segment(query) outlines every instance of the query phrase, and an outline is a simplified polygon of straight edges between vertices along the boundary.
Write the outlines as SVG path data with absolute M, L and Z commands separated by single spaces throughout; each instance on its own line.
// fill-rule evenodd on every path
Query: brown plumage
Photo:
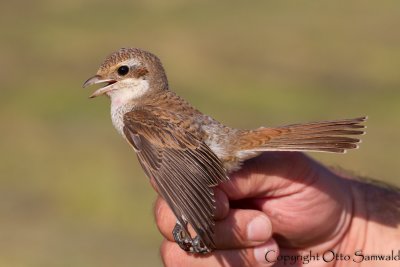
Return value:
M 348 149 L 356 148 L 360 140 L 351 136 L 363 134 L 365 117 L 351 119 L 302 124 L 295 124 L 281 127 L 269 128 L 264 127 L 253 130 L 242 130 L 230 128 L 203 114 L 173 92 L 169 90 L 166 75 L 159 59 L 151 53 L 135 48 L 119 50 L 107 57 L 95 76 L 86 81 L 85 86 L 97 83 L 107 83 L 105 87 L 98 89 L 92 96 L 106 94 L 110 97 L 113 124 L 116 128 L 136 151 L 139 161 L 147 176 L 154 178 L 159 192 L 173 210 L 182 229 L 178 227 L 179 233 L 175 238 L 183 249 L 201 253 L 207 252 L 215 248 L 214 231 L 214 223 L 215 201 L 212 188 L 220 183 L 228 180 L 227 174 L 239 168 L 244 160 L 254 157 L 264 151 L 311 151 L 343 153 Z M 201 241 L 198 245 L 187 231 L 186 222 L 190 223 Z M 184 241 L 179 238 L 181 234 Z

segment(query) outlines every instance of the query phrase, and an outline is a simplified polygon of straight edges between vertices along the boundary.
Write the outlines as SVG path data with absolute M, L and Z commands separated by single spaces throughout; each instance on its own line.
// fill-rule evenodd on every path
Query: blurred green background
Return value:
M 91 90 L 80 88 L 85 79 L 94 74 L 105 56 L 121 47 L 140 47 L 152 51 L 161 58 L 169 76 L 171 88 L 187 99 L 202 111 L 231 126 L 251 128 L 255 127 L 369 115 L 368 132 L 360 149 L 344 155 L 311 154 L 316 158 L 332 166 L 340 166 L 355 173 L 400 185 L 399 151 L 400 147 L 400 30 L 399 1 L 187 1 L 180 0 L 122 1 L 56 1 L 52 0 L 20 1 L 1 1 L 0 78 L 1 82 L 0 113 L 1 125 L 0 152 L 0 266 L 16 267 L 23 266 L 160 266 L 158 247 L 162 240 L 153 221 L 152 210 L 155 194 L 137 163 L 135 155 L 113 128 L 109 116 L 109 104 L 106 98 L 88 100 Z

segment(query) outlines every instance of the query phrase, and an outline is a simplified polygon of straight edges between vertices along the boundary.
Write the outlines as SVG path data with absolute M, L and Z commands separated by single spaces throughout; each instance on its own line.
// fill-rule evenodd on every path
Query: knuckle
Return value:
M 160 249 L 160 253 L 163 258 L 165 258 L 163 257 L 167 254 L 168 248 L 168 241 L 165 239 L 164 239 L 161 244 Z
M 172 230 L 176 222 L 175 217 L 172 211 L 164 200 L 160 197 L 156 200 L 156 202 L 154 206 L 154 212 L 155 222 L 158 229 L 163 236 L 169 240 L 173 241 Z
M 176 253 L 175 248 L 173 243 L 168 241 L 165 238 L 160 247 L 160 252 L 162 263 L 163 261 L 163 266 L 170 267 L 170 266 L 173 267 L 180 266 L 182 265 L 178 264 L 179 260 L 179 257 L 176 256 Z
M 161 197 L 158 197 L 155 203 L 154 208 L 154 215 L 156 223 L 159 227 L 161 225 L 166 211 L 166 207 L 165 202 Z
M 216 202 L 216 206 L 215 219 L 217 220 L 221 220 L 228 216 L 229 212 L 229 201 L 227 195 L 221 190 L 217 188 L 215 188 L 214 191 Z
M 171 266 L 166 263 L 169 263 L 168 257 L 168 253 L 169 249 L 168 246 L 168 242 L 165 240 L 164 239 L 160 247 L 160 253 L 161 259 L 163 263 L 164 266 Z

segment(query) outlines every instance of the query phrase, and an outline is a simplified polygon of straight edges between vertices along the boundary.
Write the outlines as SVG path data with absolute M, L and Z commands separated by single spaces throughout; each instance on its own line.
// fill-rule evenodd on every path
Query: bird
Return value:
M 176 242 L 184 251 L 200 254 L 206 254 L 216 249 L 214 232 L 215 224 L 214 218 L 216 206 L 213 188 L 224 182 L 229 182 L 229 174 L 241 168 L 243 162 L 266 151 L 306 151 L 344 153 L 349 149 L 356 149 L 361 140 L 355 136 L 364 134 L 366 117 L 288 125 L 277 127 L 262 127 L 250 130 L 231 128 L 204 114 L 175 93 L 170 90 L 165 70 L 159 58 L 152 53 L 138 48 L 122 48 L 107 56 L 94 75 L 84 82 L 83 87 L 99 84 L 103 86 L 90 95 L 90 99 L 105 94 L 111 101 L 111 119 L 116 130 L 128 143 L 136 153 L 138 160 L 146 175 L 154 181 L 157 190 L 176 216 L 177 222 L 172 232 Z M 189 223 L 196 234 L 193 238 L 188 229 Z

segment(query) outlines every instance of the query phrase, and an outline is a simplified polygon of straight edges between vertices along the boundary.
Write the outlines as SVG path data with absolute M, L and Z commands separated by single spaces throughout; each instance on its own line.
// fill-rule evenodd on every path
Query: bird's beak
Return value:
M 102 95 L 112 90 L 113 90 L 113 88 L 109 86 L 113 84 L 117 81 L 116 80 L 110 79 L 105 79 L 99 75 L 95 75 L 84 82 L 86 83 L 83 84 L 83 88 L 96 84 L 103 83 L 107 84 L 105 86 L 97 90 L 92 94 L 88 97 L 93 98 Z

